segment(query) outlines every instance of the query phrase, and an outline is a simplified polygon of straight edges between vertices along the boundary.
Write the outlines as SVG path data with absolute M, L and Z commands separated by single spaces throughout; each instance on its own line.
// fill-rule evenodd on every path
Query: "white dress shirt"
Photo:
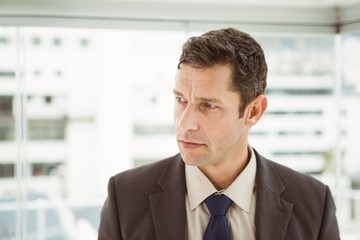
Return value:
M 199 240 L 203 239 L 203 236 L 210 218 L 210 214 L 204 202 L 203 201 L 209 196 L 217 192 L 220 192 L 230 198 L 233 202 L 227 213 L 232 239 L 255 240 L 255 216 L 256 192 L 255 187 L 256 165 L 256 160 L 253 150 L 250 146 L 249 151 L 251 155 L 249 163 L 241 173 L 228 188 L 219 191 L 215 188 L 207 177 L 196 167 L 186 165 L 185 170 L 186 184 L 187 188 L 186 201 L 187 227 L 186 231 L 187 240 Z

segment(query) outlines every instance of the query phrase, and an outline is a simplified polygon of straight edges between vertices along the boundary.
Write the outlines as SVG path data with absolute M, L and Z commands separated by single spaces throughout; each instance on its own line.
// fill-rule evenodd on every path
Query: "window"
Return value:
M 81 38 L 80 41 L 80 45 L 84 47 L 87 47 L 89 44 L 89 40 L 86 38 Z
M 50 104 L 51 103 L 53 98 L 51 97 L 53 96 L 45 96 L 44 99 L 45 103 Z
M 14 119 L 9 117 L 5 118 L 6 117 L 0 117 L 0 142 L 3 141 L 13 141 L 14 139 Z
M 40 37 L 33 37 L 31 40 L 33 46 L 37 46 L 41 45 L 41 41 Z
M 20 67 L 13 60 L 4 68 L 0 66 L 0 239 L 16 238 L 17 213 L 25 212 L 26 218 L 21 220 L 24 227 L 24 235 L 36 238 L 39 233 L 46 239 L 73 239 L 73 233 L 80 233 L 81 223 L 86 222 L 86 236 L 79 239 L 96 238 L 100 210 L 106 194 L 106 184 L 109 177 L 120 171 L 178 153 L 174 133 L 172 115 L 173 100 L 172 91 L 174 77 L 182 44 L 190 33 L 185 30 L 159 30 L 91 29 L 20 27 L 25 39 L 22 43 L 27 53 L 20 56 L 24 60 L 26 77 L 15 79 L 15 73 Z M 262 121 L 251 130 L 250 144 L 269 158 L 302 172 L 312 175 L 329 185 L 338 199 L 338 213 L 343 239 L 358 239 L 359 235 L 357 228 L 359 222 L 360 150 L 357 145 L 360 132 L 360 91 L 359 77 L 360 35 L 355 34 L 343 36 L 342 44 L 344 65 L 341 94 L 337 88 L 336 41 L 333 35 L 279 35 L 271 34 L 252 35 L 263 45 L 269 66 L 268 89 L 269 108 Z M 10 34 L 14 40 L 5 44 L 12 52 L 0 47 L 0 55 L 10 59 L 16 55 L 16 34 Z M 16 201 L 22 201 L 23 210 L 17 209 Z M 16 32 L 7 27 L 7 31 L 0 28 L 0 39 L 5 31 Z M 20 189 L 16 187 L 19 182 L 24 188 Z M 50 81 L 60 77 L 62 81 Z M 15 81 L 5 81 L 8 77 Z
M 157 112 L 172 100 L 171 93 L 169 79 L 173 78 L 180 45 L 186 35 L 184 32 L 124 30 L 105 30 L 46 28 L 23 28 L 26 55 L 20 56 L 27 59 L 25 69 L 28 75 L 21 79 L 15 79 L 14 84 L 24 84 L 24 91 L 20 95 L 13 87 L 7 95 L 1 94 L 0 137 L 1 164 L 0 193 L 0 224 L 4 230 L 0 230 L 0 238 L 16 238 L 17 210 L 16 200 L 19 196 L 25 196 L 22 201 L 27 201 L 28 208 L 22 210 L 23 214 L 32 218 L 21 219 L 25 227 L 23 235 L 35 237 L 42 233 L 46 239 L 72 239 L 81 219 L 88 225 L 85 239 L 96 234 L 99 222 L 99 215 L 106 191 L 106 183 L 110 175 L 140 163 L 136 160 L 139 155 L 148 154 L 149 148 L 139 151 L 131 151 L 133 143 L 129 141 L 134 133 L 135 141 L 148 141 L 145 136 L 157 137 L 160 130 L 165 138 L 173 137 L 173 133 L 169 116 L 164 112 L 144 122 L 142 113 L 132 112 L 134 99 L 151 88 L 151 97 L 146 99 L 139 98 Z M 26 181 L 26 188 L 22 191 L 16 188 L 17 181 Z M 62 201 L 66 208 L 62 209 L 55 207 L 57 201 Z M 15 73 L 17 65 L 9 66 L 10 71 Z M 66 42 L 70 48 L 58 49 Z M 0 82 L 0 90 L 9 83 Z M 81 200 L 81 204 L 67 204 L 78 200 Z M 149 66 L 148 62 L 158 62 L 155 66 Z M 70 219 L 63 218 L 64 214 L 74 217 Z M 62 81 L 50 81 L 61 76 Z M 11 56 L 16 53 L 0 52 Z M 14 110 L 21 108 L 21 115 Z M 24 145 L 18 145 L 19 141 L 24 141 Z M 50 41 L 50 46 L 42 46 Z M 165 120 L 158 125 L 157 120 Z M 19 158 L 17 152 L 24 154 Z M 10 217 L 14 221 L 6 222 Z M 153 159 L 146 158 L 147 163 Z M 171 110 L 171 104 L 166 109 Z M 112 161 L 116 159 L 123 161 Z
M 4 96 L 0 96 L 0 116 L 3 116 L 12 115 L 13 107 L 13 97 L 11 96 L 6 96 L 2 95 Z
M 15 169 L 14 164 L 10 163 L 11 164 L 0 164 L 0 178 L 13 178 L 15 175 Z
M 5 45 L 9 43 L 9 39 L 6 37 L 0 37 L 0 45 Z
M 59 167 L 62 165 L 61 162 L 56 162 L 58 163 L 35 163 L 31 164 L 31 176 L 37 177 L 42 176 L 54 176 L 59 175 L 58 170 L 59 172 Z
M 59 120 L 39 120 L 29 119 L 28 124 L 28 136 L 30 140 L 60 140 L 65 138 L 65 135 L 66 121 L 61 119 Z
M 14 78 L 15 76 L 15 71 L 0 70 L 0 78 Z
M 13 140 L 14 138 L 14 120 L 12 116 L 13 114 L 13 97 L 11 96 L 0 95 L 0 141 L 6 141 Z
M 60 38 L 54 38 L 53 41 L 53 45 L 58 47 L 59 46 L 63 45 L 62 44 L 62 39 Z

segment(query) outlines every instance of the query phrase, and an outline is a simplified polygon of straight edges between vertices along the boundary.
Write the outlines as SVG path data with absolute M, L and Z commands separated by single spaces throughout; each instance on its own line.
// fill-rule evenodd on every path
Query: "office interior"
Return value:
M 172 90 L 182 45 L 188 37 L 213 29 L 233 27 L 251 34 L 263 46 L 269 67 L 267 95 L 269 102 L 268 110 L 261 121 L 251 130 L 249 143 L 267 157 L 305 174 L 309 174 L 330 186 L 337 205 L 337 214 L 342 240 L 360 239 L 360 24 L 360 0 L 257 0 L 253 1 L 233 0 L 135 0 L 131 1 L 113 0 L 30 0 L 6 1 L 0 0 L 0 239 L 51 240 L 96 239 L 100 211 L 106 196 L 107 181 L 113 174 L 174 155 L 178 152 L 173 129 L 173 97 Z

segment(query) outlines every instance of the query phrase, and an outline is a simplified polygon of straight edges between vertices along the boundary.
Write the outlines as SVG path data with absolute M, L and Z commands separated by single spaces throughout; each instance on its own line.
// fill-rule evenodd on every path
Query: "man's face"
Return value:
M 242 151 L 247 151 L 247 139 L 249 128 L 244 124 L 244 120 L 239 117 L 239 111 L 240 97 L 238 93 L 229 90 L 231 79 L 231 69 L 229 65 L 218 65 L 208 68 L 195 68 L 186 64 L 181 64 L 176 77 L 176 82 L 174 90 L 175 99 L 174 118 L 178 146 L 182 157 L 186 164 L 200 167 L 215 166 L 228 163 L 233 161 L 239 156 Z

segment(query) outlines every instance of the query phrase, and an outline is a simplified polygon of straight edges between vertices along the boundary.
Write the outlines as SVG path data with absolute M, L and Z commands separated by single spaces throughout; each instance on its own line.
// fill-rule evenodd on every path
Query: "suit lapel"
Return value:
M 256 232 L 256 240 L 282 240 L 284 238 L 292 212 L 293 204 L 281 198 L 281 193 L 285 191 L 285 187 L 275 170 L 267 160 L 266 160 L 255 151 L 257 162 L 257 179 L 256 183 L 257 201 L 255 218 Z
M 179 155 L 176 155 L 169 163 L 164 170 L 158 181 L 158 185 L 164 190 L 160 192 L 152 195 L 149 198 L 156 234 L 158 240 L 181 240 L 185 239 L 185 225 L 186 219 L 185 198 L 186 188 L 185 179 L 184 164 Z
M 150 195 L 149 199 L 156 235 L 158 240 L 181 240 L 185 239 L 185 226 L 186 218 L 185 199 L 186 189 L 184 164 L 179 154 L 177 155 L 167 164 L 158 180 L 158 184 L 163 191 Z M 257 175 L 256 179 L 257 196 L 256 211 L 255 215 L 256 235 L 256 240 L 283 240 L 292 214 L 293 204 L 281 198 L 281 193 L 285 191 L 285 187 L 275 170 L 268 161 L 261 156 L 255 151 L 257 162 Z

